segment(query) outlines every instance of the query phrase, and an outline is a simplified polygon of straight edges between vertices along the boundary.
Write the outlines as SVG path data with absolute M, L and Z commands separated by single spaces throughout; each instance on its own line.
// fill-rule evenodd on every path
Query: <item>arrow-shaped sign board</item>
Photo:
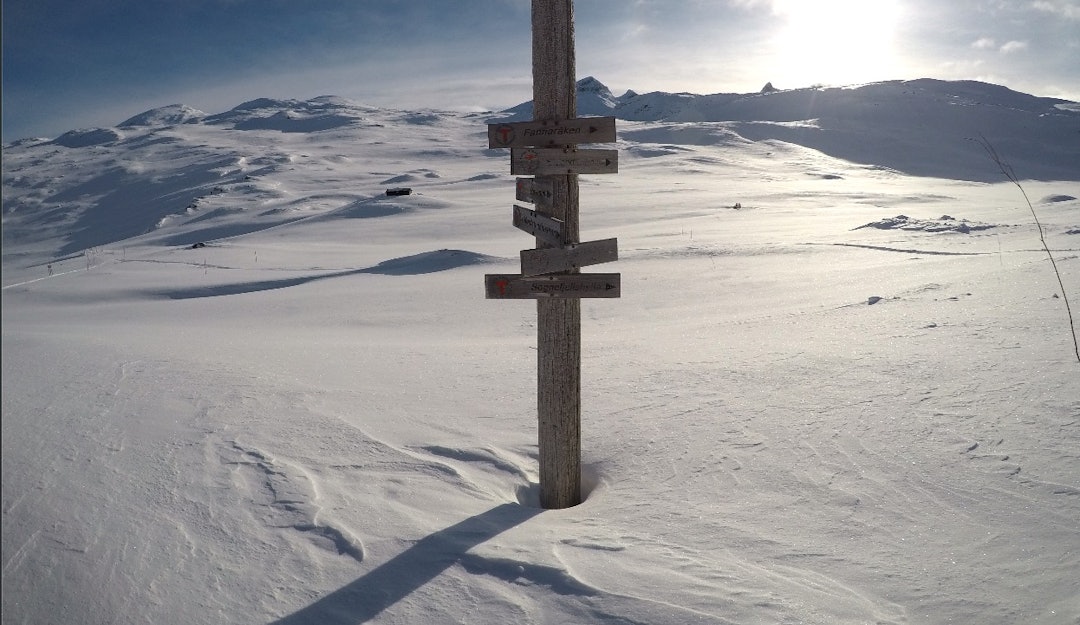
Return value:
M 509 148 L 539 146 L 549 147 L 587 143 L 611 143 L 616 141 L 615 117 L 593 117 L 554 121 L 535 121 L 488 124 L 489 148 Z
M 572 149 L 551 149 L 538 148 L 534 149 L 511 149 L 511 175 L 557 175 L 618 173 L 618 150 Z
M 597 273 L 595 274 L 562 274 L 538 276 L 526 276 L 515 274 L 485 274 L 486 299 L 535 299 L 558 298 L 570 299 L 579 298 L 620 298 L 621 282 L 621 273 Z
M 549 179 L 525 178 L 517 178 L 516 183 L 516 199 L 520 201 L 533 203 L 538 205 L 549 206 L 552 204 L 553 196 L 553 181 Z
M 520 251 L 522 275 L 531 276 L 567 271 L 586 266 L 614 261 L 618 259 L 617 238 L 571 244 L 561 247 L 525 250 Z
M 547 243 L 556 246 L 561 246 L 563 242 L 563 222 L 533 210 L 517 205 L 513 205 L 513 225 Z

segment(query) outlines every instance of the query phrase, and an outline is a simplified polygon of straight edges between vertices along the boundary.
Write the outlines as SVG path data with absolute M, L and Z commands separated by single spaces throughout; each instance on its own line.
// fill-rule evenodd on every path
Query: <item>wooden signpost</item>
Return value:
M 618 173 L 618 154 L 616 150 L 580 150 L 568 148 L 543 148 L 511 149 L 511 173 L 516 175 L 523 174 L 548 175 L 596 174 Z
M 563 234 L 563 222 L 536 211 L 517 205 L 513 206 L 513 225 L 522 230 L 551 245 L 561 245 L 564 239 Z
M 553 186 L 551 180 L 546 179 L 528 178 L 517 178 L 516 185 L 516 199 L 523 202 L 527 202 L 539 205 L 550 206 L 552 202 L 553 194 Z
M 535 176 L 517 179 L 516 200 L 536 205 L 536 210 L 514 205 L 513 225 L 536 237 L 536 249 L 521 251 L 521 274 L 486 274 L 484 291 L 488 299 L 536 299 L 538 335 L 537 390 L 540 502 L 544 508 L 567 508 L 581 502 L 580 377 L 581 364 L 580 303 L 581 298 L 618 298 L 621 293 L 620 273 L 579 273 L 581 267 L 617 260 L 617 239 L 579 243 L 578 209 L 579 199 L 578 174 L 618 173 L 617 150 L 578 150 L 577 145 L 585 143 L 611 143 L 615 141 L 614 117 L 577 118 L 574 39 L 573 0 L 532 0 L 533 121 L 489 124 L 488 147 L 511 149 L 511 174 Z
M 610 143 L 616 141 L 616 125 L 614 117 L 597 117 L 556 120 L 546 120 L 510 123 L 492 124 L 488 127 L 489 148 L 510 148 L 540 146 L 559 146 L 583 143 Z
M 486 274 L 485 279 L 486 298 L 491 299 L 532 299 L 555 298 L 620 298 L 621 274 L 613 273 L 581 274 L 564 273 L 560 274 L 530 276 L 515 274 Z
M 525 250 L 520 252 L 522 275 L 529 276 L 570 271 L 592 265 L 618 260 L 617 238 L 565 245 L 560 247 Z

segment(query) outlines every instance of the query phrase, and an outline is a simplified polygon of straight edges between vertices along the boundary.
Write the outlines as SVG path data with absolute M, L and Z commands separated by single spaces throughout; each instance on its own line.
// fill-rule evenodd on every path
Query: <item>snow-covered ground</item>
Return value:
M 1037 211 L 1075 313 L 1080 313 L 1080 116 L 1061 103 L 1033 102 L 988 85 L 918 82 L 818 93 L 864 107 L 859 119 L 798 116 L 808 91 L 746 98 L 771 105 L 762 118 L 686 119 L 706 97 L 650 93 L 649 103 L 697 102 L 665 117 L 619 121 L 620 174 L 581 176 L 581 240 L 619 237 L 620 260 L 594 269 L 622 273 L 622 298 L 582 300 L 584 503 L 558 512 L 536 507 L 535 304 L 483 299 L 483 274 L 518 272 L 518 252 L 534 242 L 510 224 L 514 190 L 507 151 L 485 149 L 487 116 L 371 109 L 325 96 L 304 103 L 257 100 L 217 116 L 172 106 L 116 126 L 5 146 L 3 158 L 3 623 L 303 624 L 390 623 L 1062 624 L 1080 623 L 1080 373 L 1061 290 L 1025 200 L 972 140 L 973 127 L 1011 161 Z M 620 104 L 589 82 L 581 108 L 598 115 Z M 915 93 L 902 107 L 921 144 L 897 146 L 897 100 Z M 402 185 L 414 194 L 388 198 L 384 189 Z M 1042 137 L 1046 154 L 1031 152 L 1030 137 Z

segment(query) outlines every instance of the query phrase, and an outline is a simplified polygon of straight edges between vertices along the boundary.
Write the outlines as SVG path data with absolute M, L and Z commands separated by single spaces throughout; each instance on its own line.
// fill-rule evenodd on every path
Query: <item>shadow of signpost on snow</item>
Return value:
M 446 570 L 463 560 L 470 549 L 524 522 L 543 511 L 542 509 L 507 503 L 496 507 L 425 537 L 398 555 L 352 582 L 288 616 L 274 622 L 270 625 L 354 625 L 367 622 L 420 588 Z
M 242 282 L 178 288 L 156 289 L 146 292 L 151 296 L 179 300 L 235 295 L 287 288 L 317 281 L 363 274 L 372 274 L 396 276 L 418 275 L 449 270 L 467 266 L 504 261 L 502 259 L 464 250 L 443 249 L 383 261 L 372 267 L 272 280 Z

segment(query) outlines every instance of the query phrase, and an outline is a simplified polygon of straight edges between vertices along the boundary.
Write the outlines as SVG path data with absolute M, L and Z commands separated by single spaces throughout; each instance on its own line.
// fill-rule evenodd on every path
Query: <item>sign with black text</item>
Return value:
M 516 183 L 516 199 L 520 201 L 527 202 L 539 205 L 550 206 L 553 199 L 553 182 L 549 179 L 525 178 L 517 178 Z
M 559 246 L 563 244 L 563 222 L 559 220 L 522 206 L 513 205 L 513 225 L 526 232 L 549 244 Z
M 526 276 L 515 274 L 485 274 L 485 290 L 487 299 L 608 298 L 620 298 L 621 274 L 615 273 L 598 273 L 596 274 L 563 274 L 536 276 Z
M 489 148 L 544 147 L 571 145 L 586 143 L 611 143 L 616 141 L 616 123 L 614 117 L 595 117 L 553 121 L 532 121 L 488 124 Z
M 569 148 L 560 149 L 542 148 L 532 149 L 511 149 L 511 175 L 562 175 L 585 174 L 606 174 L 618 172 L 618 150 L 588 149 L 581 150 Z

